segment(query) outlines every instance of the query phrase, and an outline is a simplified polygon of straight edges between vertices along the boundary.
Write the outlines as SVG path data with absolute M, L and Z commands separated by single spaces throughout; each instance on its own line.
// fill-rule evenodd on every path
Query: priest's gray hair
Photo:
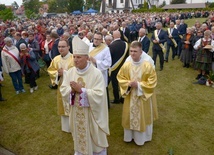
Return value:
M 4 39 L 4 43 L 12 42 L 11 43 L 13 42 L 12 39 L 13 38 L 7 37 Z
M 162 27 L 162 23 L 161 22 L 157 22 L 156 25 L 156 26 L 159 25 Z
M 25 43 L 21 43 L 19 47 L 21 49 L 26 49 L 27 48 Z
M 111 40 L 112 42 L 113 38 L 111 35 L 106 35 L 104 39 L 107 40 Z

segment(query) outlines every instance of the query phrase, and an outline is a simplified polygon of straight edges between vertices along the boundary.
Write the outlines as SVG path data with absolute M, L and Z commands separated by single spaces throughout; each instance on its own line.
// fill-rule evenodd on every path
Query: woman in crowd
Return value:
M 195 44 L 199 39 L 203 38 L 203 33 L 201 29 L 197 29 L 196 34 L 194 37 L 193 41 L 193 45 L 195 45 Z M 193 51 L 192 60 L 193 58 L 192 62 L 192 66 L 195 70 L 195 64 L 196 60 L 197 50 L 196 51 L 193 47 Z
M 50 32 L 47 32 L 46 35 L 46 40 L 42 42 L 41 46 L 41 50 L 43 55 L 43 60 L 45 61 L 47 68 L 50 66 L 51 61 L 50 56 L 50 52 L 52 48 L 53 42 L 50 35 Z
M 17 47 L 13 45 L 13 42 L 11 38 L 9 37 L 4 38 L 5 46 L 3 47 L 1 55 L 3 68 L 6 74 L 10 73 L 9 74 L 12 80 L 13 85 L 17 95 L 18 94 L 21 92 L 25 92 L 23 85 L 22 79 L 22 75 L 21 68 L 19 60 L 19 51 Z
M 183 67 L 189 68 L 190 64 L 191 60 L 192 62 L 192 58 L 193 42 L 194 36 L 192 32 L 192 29 L 191 28 L 187 28 L 187 32 L 184 36 L 181 42 L 182 42 L 182 47 L 181 60 L 183 63 L 184 64 Z
M 33 93 L 36 89 L 37 91 L 38 87 L 36 83 L 36 74 L 37 72 L 40 68 L 38 63 L 36 59 L 36 56 L 32 49 L 28 49 L 25 44 L 21 43 L 23 44 L 20 44 L 20 56 L 22 72 L 24 73 L 24 75 L 29 77 L 30 91 L 30 93 Z
M 199 74 L 198 75 L 196 78 L 197 79 L 202 78 L 200 77 L 205 76 L 206 72 L 208 72 L 212 70 L 212 53 L 214 50 L 214 40 L 212 40 L 211 36 L 211 32 L 210 30 L 206 30 L 204 33 L 204 37 L 201 39 L 200 39 L 195 43 L 194 48 L 195 49 L 197 50 L 196 61 L 196 62 L 195 66 L 198 71 Z

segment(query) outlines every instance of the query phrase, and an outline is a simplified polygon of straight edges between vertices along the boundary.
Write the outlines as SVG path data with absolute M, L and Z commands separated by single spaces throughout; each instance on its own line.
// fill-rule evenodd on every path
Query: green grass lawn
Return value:
M 159 62 L 157 59 L 157 73 L 158 77 L 157 96 L 159 116 L 158 120 L 154 122 L 153 133 L 153 138 L 151 142 L 147 142 L 144 146 L 136 146 L 134 142 L 128 143 L 123 142 L 123 129 L 121 125 L 122 104 L 112 105 L 109 111 L 110 136 L 108 138 L 109 144 L 108 155 L 168 155 L 171 149 L 175 155 L 210 155 L 214 154 L 214 121 L 213 117 L 214 111 L 214 88 L 200 85 L 194 83 L 198 72 L 190 68 L 183 68 L 181 62 L 177 58 L 173 61 L 170 59 L 165 65 L 163 71 L 159 71 Z M 29 91 L 29 86 L 25 84 L 26 93 L 16 95 L 9 76 L 5 74 L 5 80 L 3 83 L 2 91 L 3 97 L 8 100 L 5 102 L 0 102 L 0 145 L 10 150 L 18 155 L 69 155 L 74 154 L 73 147 L 72 135 L 61 131 L 60 116 L 57 115 L 56 104 L 56 91 L 49 89 L 48 85 L 50 81 L 48 76 L 45 72 L 41 72 L 41 76 L 37 81 L 39 89 L 31 95 Z M 193 25 L 195 18 L 185 22 L 189 25 Z M 112 98 L 112 91 L 110 86 L 111 100 Z M 206 19 L 198 19 L 203 21 Z

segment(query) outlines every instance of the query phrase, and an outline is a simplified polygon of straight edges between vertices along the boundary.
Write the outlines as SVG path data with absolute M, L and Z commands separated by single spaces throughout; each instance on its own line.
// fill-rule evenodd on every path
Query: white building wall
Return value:
M 150 1 L 154 1 L 154 5 L 156 5 L 157 4 L 157 6 L 162 5 L 164 1 L 166 1 L 166 5 L 169 5 L 171 3 L 172 0 L 150 0 Z M 186 3 L 206 3 L 207 2 L 207 0 L 186 0 Z M 208 0 L 208 1 L 210 1 Z
M 123 0 L 123 3 L 121 3 L 121 0 L 117 0 L 117 8 L 124 8 L 125 6 L 125 0 Z

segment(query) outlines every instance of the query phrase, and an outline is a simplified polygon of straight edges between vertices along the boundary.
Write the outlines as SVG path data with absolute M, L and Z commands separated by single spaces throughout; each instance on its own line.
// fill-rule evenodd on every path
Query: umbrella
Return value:
M 82 12 L 78 10 L 74 11 L 70 14 L 78 15 L 83 13 Z
M 98 11 L 91 8 L 85 12 L 84 13 L 88 14 L 93 13 L 97 13 Z

